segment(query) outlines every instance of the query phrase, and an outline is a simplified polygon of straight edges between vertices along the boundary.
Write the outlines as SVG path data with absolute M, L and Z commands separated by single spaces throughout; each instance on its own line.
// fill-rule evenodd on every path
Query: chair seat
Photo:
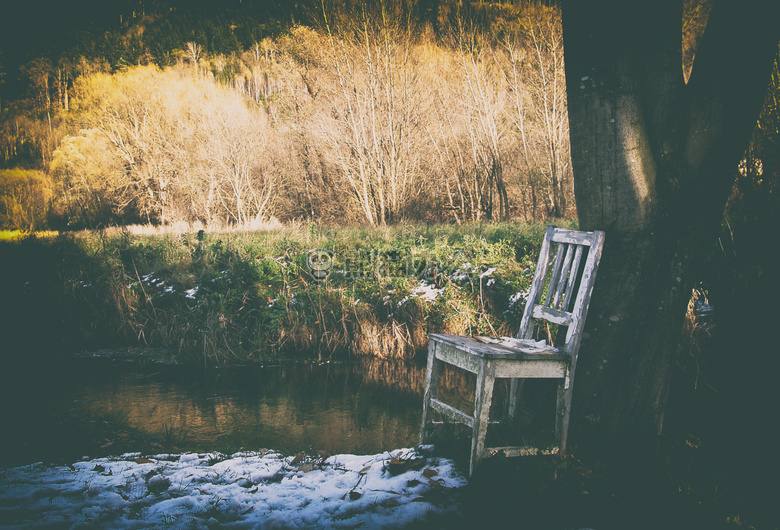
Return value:
M 430 341 L 432 346 L 431 353 L 436 360 L 476 374 L 488 367 L 494 378 L 546 378 L 561 379 L 565 378 L 571 359 L 570 355 L 550 347 L 541 348 L 534 341 L 524 344 L 520 341 L 516 341 L 520 347 L 512 347 L 501 344 L 492 344 L 461 336 L 442 334 L 430 334 Z
M 477 339 L 454 335 L 444 334 L 430 334 L 430 340 L 450 345 L 458 349 L 484 359 L 501 359 L 512 360 L 565 362 L 570 359 L 570 355 L 556 348 L 536 341 L 505 338 L 493 339 L 500 342 L 485 342 L 491 339 L 481 337 Z

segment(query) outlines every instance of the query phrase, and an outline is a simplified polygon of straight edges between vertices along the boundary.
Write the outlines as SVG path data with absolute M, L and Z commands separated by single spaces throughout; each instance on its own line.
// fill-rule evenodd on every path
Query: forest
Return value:
M 503 220 L 529 221 L 576 217 L 570 158 L 560 10 L 554 3 L 535 1 L 461 4 L 454 2 L 316 2 L 291 5 L 256 1 L 225 4 L 217 10 L 208 3 L 138 2 L 84 7 L 91 17 L 58 34 L 63 41 L 31 48 L 43 55 L 19 58 L 19 77 L 7 67 L 0 128 L 0 226 L 18 230 L 95 228 L 127 224 L 198 223 L 204 227 L 258 226 L 267 221 L 311 220 L 332 225 L 381 225 L 407 221 L 448 222 Z M 777 68 L 772 89 L 750 150 L 757 160 L 743 164 L 744 192 L 763 191 L 777 180 L 761 176 L 777 173 Z M 684 59 L 689 65 L 707 16 L 707 2 L 687 2 Z

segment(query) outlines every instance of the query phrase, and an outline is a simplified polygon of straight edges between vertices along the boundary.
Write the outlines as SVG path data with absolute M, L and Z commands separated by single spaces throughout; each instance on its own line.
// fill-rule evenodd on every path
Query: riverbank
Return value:
M 11 317 L 3 320 L 3 333 L 12 349 L 72 350 L 124 346 L 163 348 L 171 360 L 209 365 L 262 360 L 313 352 L 319 360 L 341 354 L 406 359 L 425 349 L 430 332 L 510 334 L 517 326 L 545 226 L 492 222 L 462 226 L 400 225 L 391 227 L 326 229 L 304 225 L 254 232 L 207 232 L 195 229 L 139 234 L 126 229 L 8 238 L 0 243 L 0 292 Z

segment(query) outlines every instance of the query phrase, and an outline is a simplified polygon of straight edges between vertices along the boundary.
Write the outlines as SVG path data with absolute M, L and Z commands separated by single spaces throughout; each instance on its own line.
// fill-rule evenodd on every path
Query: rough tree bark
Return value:
M 770 1 L 718 2 L 714 5 L 687 84 L 683 76 L 681 52 L 682 0 L 630 3 L 612 0 L 563 0 L 565 60 L 575 194 L 581 228 L 606 230 L 606 242 L 579 361 L 572 413 L 572 443 L 607 456 L 653 454 L 661 430 L 672 367 L 697 269 L 715 239 L 735 174 L 761 107 L 780 37 Z

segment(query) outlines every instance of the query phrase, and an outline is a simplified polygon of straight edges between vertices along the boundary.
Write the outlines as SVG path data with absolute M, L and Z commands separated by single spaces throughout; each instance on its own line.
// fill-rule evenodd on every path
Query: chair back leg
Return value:
M 556 414 L 555 423 L 555 436 L 559 441 L 559 455 L 566 455 L 566 449 L 573 389 L 573 386 L 568 376 L 558 383 L 557 388 Z
M 489 416 L 495 379 L 495 367 L 493 362 L 483 360 L 478 371 L 477 376 L 474 411 L 474 419 L 470 460 L 469 476 L 473 476 L 474 471 L 485 455 L 485 442 L 489 420 Z
M 525 379 L 519 378 L 513 378 L 510 384 L 510 388 L 508 408 L 508 416 L 513 419 L 516 418 L 518 405 L 521 397 Z

